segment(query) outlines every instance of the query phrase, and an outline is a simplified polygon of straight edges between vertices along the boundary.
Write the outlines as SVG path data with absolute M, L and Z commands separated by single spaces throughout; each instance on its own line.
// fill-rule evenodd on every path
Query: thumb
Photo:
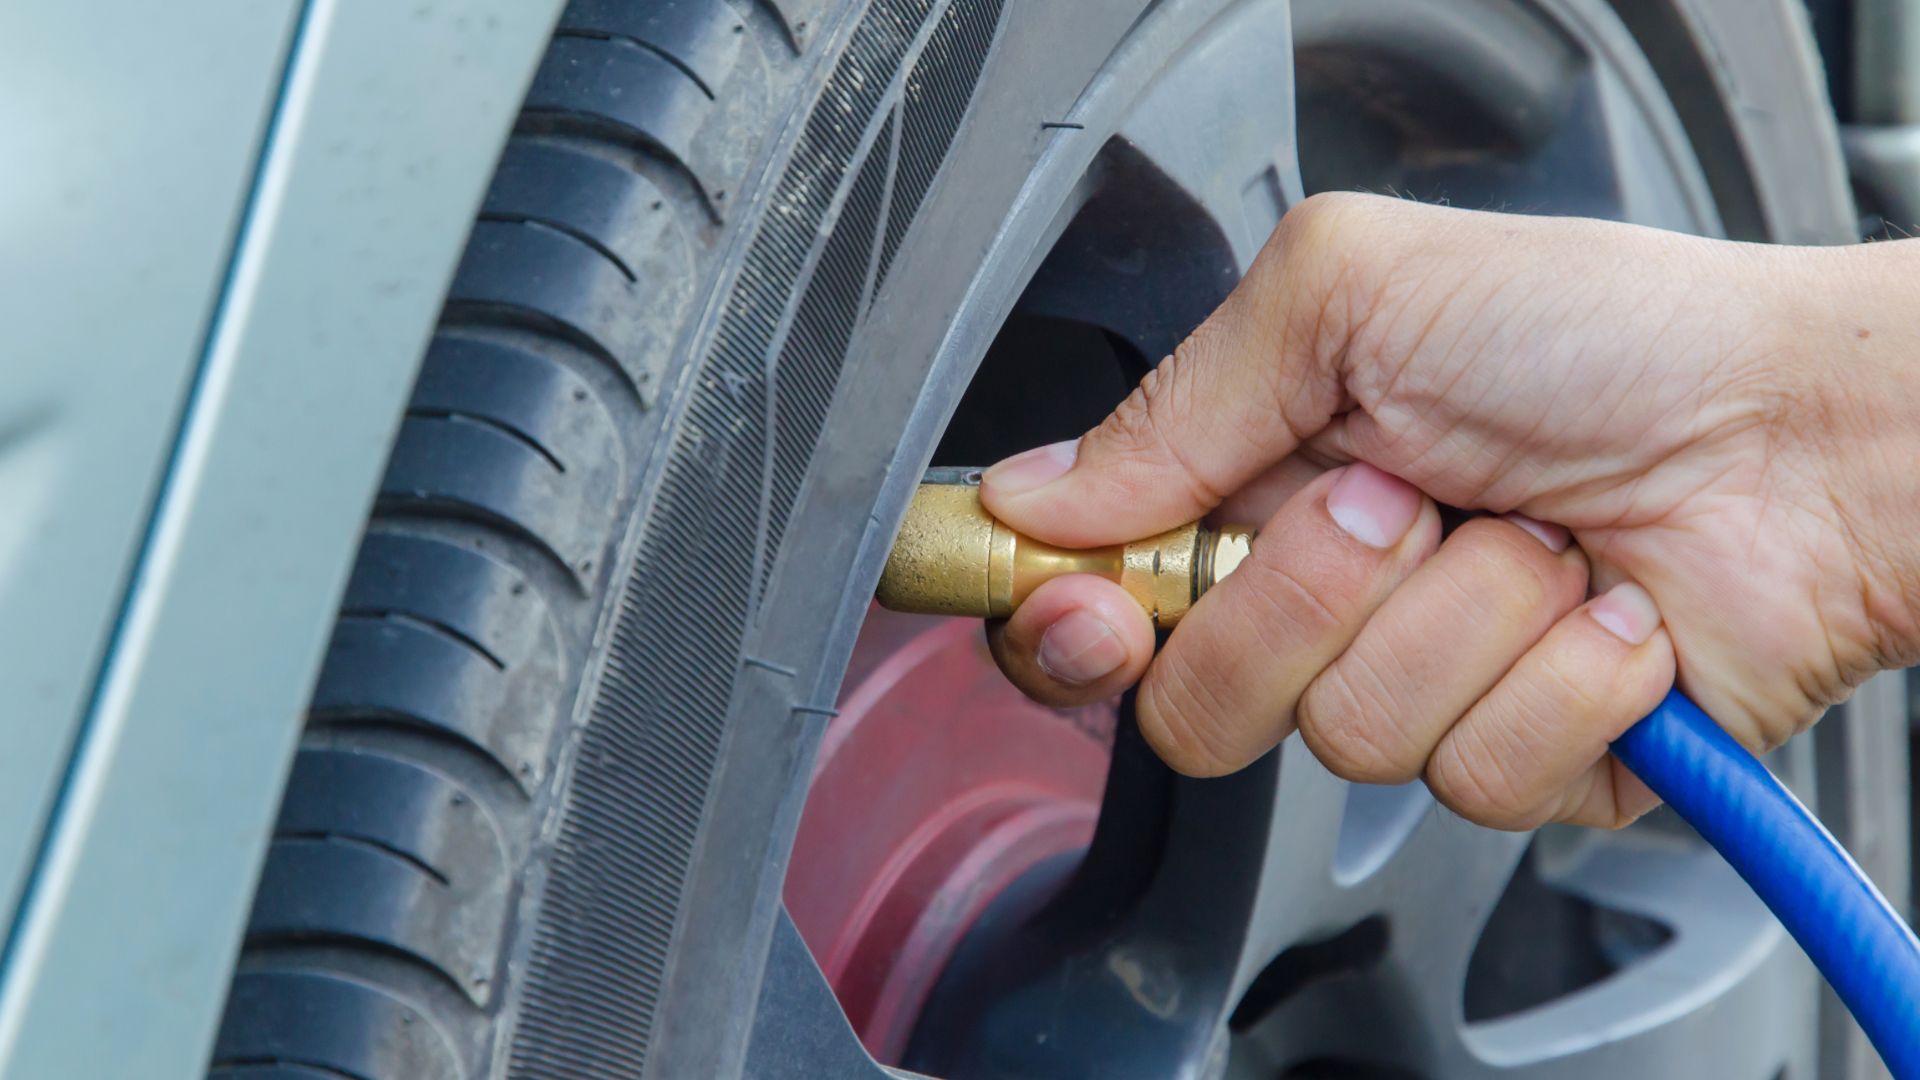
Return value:
M 1350 259 L 1373 248 L 1364 238 L 1377 230 L 1372 197 L 1320 195 L 1291 209 L 1237 288 L 1105 421 L 1080 439 L 1031 450 L 992 466 L 982 477 L 982 498 L 989 511 L 1020 531 L 1062 546 L 1089 547 L 1138 539 L 1198 519 L 1324 426 L 1345 404 L 1336 368 L 1355 306 L 1335 295 L 1351 287 Z

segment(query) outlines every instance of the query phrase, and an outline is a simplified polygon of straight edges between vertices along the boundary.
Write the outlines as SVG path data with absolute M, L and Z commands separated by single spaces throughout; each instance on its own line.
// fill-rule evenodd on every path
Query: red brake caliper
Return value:
M 900 616 L 875 608 L 861 630 L 838 714 L 824 736 L 785 882 L 786 907 L 868 1050 L 882 1063 L 898 1062 L 924 1000 L 965 931 L 999 893 L 1042 860 L 1085 847 L 1092 834 L 1111 748 L 1115 712 L 1109 705 L 1063 713 L 1034 704 L 1015 691 L 993 665 L 977 621 Z

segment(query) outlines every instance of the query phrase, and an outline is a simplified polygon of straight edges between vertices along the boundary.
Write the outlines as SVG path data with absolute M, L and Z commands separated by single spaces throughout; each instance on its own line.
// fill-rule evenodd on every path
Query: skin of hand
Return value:
M 1233 295 L 1103 423 L 1080 439 L 1010 457 L 984 474 L 984 504 L 1014 528 L 1062 546 L 1095 546 L 1149 535 L 1203 516 L 1261 526 L 1250 559 L 1199 601 L 1158 652 L 1148 619 L 1119 587 L 1089 576 L 1050 581 L 988 636 L 1003 670 L 1033 698 L 1061 706 L 1105 699 L 1138 680 L 1137 718 L 1151 745 L 1180 772 L 1215 776 L 1244 766 L 1294 731 L 1336 775 L 1367 783 L 1424 779 L 1442 803 L 1483 825 L 1521 830 L 1555 820 L 1618 827 L 1657 803 L 1606 747 L 1677 683 L 1746 747 L 1774 748 L 1875 672 L 1920 658 L 1920 246 L 1920 241 L 1829 249 L 1773 247 L 1694 238 L 1614 223 L 1496 215 L 1359 195 L 1319 195 L 1291 210 Z M 1482 513 L 1444 536 L 1436 502 Z

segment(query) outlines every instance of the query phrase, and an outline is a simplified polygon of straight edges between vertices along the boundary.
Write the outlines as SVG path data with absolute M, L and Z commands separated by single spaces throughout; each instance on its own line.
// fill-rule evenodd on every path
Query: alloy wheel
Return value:
M 1127 703 L 1065 716 L 1022 702 L 999 679 L 970 625 L 871 617 L 821 756 L 786 882 L 787 909 L 756 1024 L 756 1047 L 809 1047 L 820 1068 L 880 1073 L 869 1059 L 939 1077 L 1410 1077 L 1813 1076 L 1821 1053 L 1820 988 L 1809 966 L 1741 881 L 1679 821 L 1661 812 L 1618 834 L 1551 829 L 1527 836 L 1476 828 L 1438 807 L 1421 786 L 1353 787 L 1329 775 L 1295 738 L 1233 778 L 1193 782 L 1160 767 L 1132 730 Z M 1183 29 L 1143 22 L 1130 60 L 1146 91 L 1105 112 L 1097 103 L 1062 125 L 1064 137 L 1099 140 L 1003 328 L 948 427 L 934 463 L 968 465 L 1086 429 L 1225 295 L 1287 207 L 1314 190 L 1360 189 L 1478 208 L 1605 217 L 1715 236 L 1723 231 L 1704 171 L 1654 69 L 1610 6 L 1595 0 L 1250 0 Z M 1813 784 L 1814 748 L 1803 739 L 1774 763 L 1805 794 Z

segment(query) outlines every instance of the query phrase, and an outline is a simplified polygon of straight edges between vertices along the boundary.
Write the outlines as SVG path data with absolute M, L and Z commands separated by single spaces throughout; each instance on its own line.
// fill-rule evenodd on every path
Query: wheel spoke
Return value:
M 783 906 L 774 931 L 755 1014 L 753 1030 L 742 1075 L 762 1080 L 801 1080 L 822 1076 L 860 1080 L 876 1080 L 901 1075 L 876 1064 L 860 1043 L 801 936 Z
M 1400 853 L 1356 890 L 1368 908 L 1383 914 L 1392 929 L 1393 943 L 1388 958 L 1388 977 L 1405 979 L 1408 995 L 1422 1002 L 1435 1023 L 1449 1020 L 1457 1014 L 1468 961 L 1480 933 L 1526 849 L 1529 836 L 1489 829 L 1470 823 L 1435 804 L 1405 843 Z
M 907 1061 L 913 1067 L 983 1076 L 1016 1075 L 1069 1062 L 1121 1062 L 1154 1076 L 1206 1058 L 1226 1036 L 1226 1020 L 1248 985 L 1263 977 L 1289 984 L 1260 1027 L 1280 1045 L 1322 1053 L 1378 1055 L 1381 1028 L 1337 1022 L 1359 1004 L 1399 1015 L 1387 1028 L 1408 1035 L 1403 1056 L 1418 1063 L 1432 1044 L 1454 1038 L 1460 989 L 1477 930 L 1492 909 L 1528 838 L 1476 827 L 1439 808 L 1420 790 L 1401 791 L 1376 808 L 1352 797 L 1295 739 L 1234 778 L 1198 782 L 1174 776 L 1155 761 L 1129 725 L 1123 725 L 1099 832 L 1083 864 L 1051 903 L 1012 898 L 977 928 L 926 1011 L 937 1019 Z M 1343 882 L 1336 871 L 1343 820 L 1357 805 L 1376 815 L 1374 840 L 1387 848 L 1372 871 Z
M 1527 837 L 1479 829 L 1436 809 L 1407 839 L 1400 853 L 1351 890 L 1350 912 L 1373 911 L 1384 917 L 1391 943 L 1376 965 L 1334 972 L 1277 1007 L 1236 1048 L 1236 1077 L 1313 1058 L 1364 1061 L 1450 1077 L 1523 1075 L 1544 1080 L 1624 1075 L 1765 1077 L 1790 1064 L 1802 1069 L 1816 1018 L 1805 1006 L 1805 963 L 1742 881 L 1710 850 L 1670 835 L 1642 831 L 1590 838 L 1568 853 L 1542 860 L 1540 875 L 1549 886 L 1600 906 L 1655 920 L 1672 933 L 1669 941 L 1594 984 L 1514 1015 L 1470 1025 L 1460 1022 L 1467 960 Z M 1367 1025 L 1350 1022 L 1356 1014 L 1373 1018 Z
M 1332 775 L 1314 758 L 1297 735 L 1283 744 L 1279 756 L 1279 784 L 1260 870 L 1260 885 L 1249 938 L 1242 953 L 1236 987 L 1245 988 L 1271 960 L 1292 943 L 1320 938 L 1340 931 L 1355 920 L 1348 894 L 1333 874 L 1337 850 L 1343 838 L 1350 786 Z
M 1676 120 L 1664 107 L 1637 99 L 1634 90 L 1609 69 L 1602 68 L 1589 77 L 1590 108 L 1596 113 L 1599 131 L 1591 146 L 1605 157 L 1613 199 L 1604 216 L 1653 227 L 1712 236 L 1722 235 L 1724 230 L 1704 178 L 1688 154 L 1676 152 Z M 1633 163 L 1666 158 L 1668 168 L 1654 169 L 1638 167 Z
M 1717 854 L 1694 843 L 1622 834 L 1588 845 L 1565 865 L 1544 867 L 1542 875 L 1554 886 L 1604 906 L 1654 919 L 1671 930 L 1672 939 L 1616 974 L 1561 999 L 1514 1016 L 1466 1027 L 1461 1045 L 1466 1054 L 1446 1075 L 1491 1075 L 1526 1066 L 1530 1078 L 1579 1078 L 1614 1075 L 1767 1077 L 1791 1063 L 1797 1048 L 1809 1047 L 1814 1017 L 1799 990 L 1804 984 L 1805 959 L 1786 945 L 1785 932 Z
M 1480 828 L 1409 792 L 1404 807 L 1421 813 L 1415 825 L 1372 873 L 1330 892 L 1309 942 L 1342 928 L 1377 924 L 1385 946 L 1366 964 L 1341 963 L 1338 955 L 1282 1001 L 1268 1003 L 1265 1017 L 1249 1017 L 1239 1056 L 1281 1064 L 1316 1058 L 1368 1061 L 1424 1071 L 1439 1048 L 1455 1040 L 1467 965 L 1476 940 L 1526 846 L 1528 836 Z M 1390 821 L 1385 837 L 1390 841 L 1402 831 Z M 1359 1014 L 1373 1018 L 1368 1024 L 1351 1023 Z M 1286 965 L 1289 955 L 1281 953 L 1274 966 Z
M 1037 273 L 1021 302 L 1024 311 L 1098 325 L 1133 344 L 1149 362 L 1167 354 L 1233 287 L 1288 206 L 1301 198 L 1294 132 L 1289 4 L 1284 0 L 1258 0 L 1237 5 L 1203 32 L 1178 62 L 1154 81 L 1104 147 L 1093 169 L 1094 192 Z
M 1424 903 L 1417 879 L 1437 866 L 1484 873 L 1495 896 L 1511 867 L 1519 841 L 1469 825 L 1438 807 L 1422 784 L 1382 787 L 1349 784 L 1328 773 L 1295 735 L 1282 747 L 1280 784 L 1261 870 L 1261 890 L 1237 985 L 1243 988 L 1290 945 L 1327 939 L 1372 916 L 1398 920 L 1401 905 Z M 1458 894 L 1453 898 L 1475 908 L 1483 898 Z
M 1234 977 L 1249 927 L 1275 800 L 1279 755 L 1273 753 L 1231 777 L 1204 781 L 1175 776 L 1154 758 L 1128 717 L 1117 740 L 1102 820 L 1084 862 L 1051 900 L 1046 883 L 1030 881 L 1011 891 L 978 923 L 926 1008 L 906 1063 L 910 1068 L 978 1077 L 1050 1075 L 1105 1065 L 1154 1076 L 1179 1076 L 1212 1054 L 1222 1035 Z
M 1190 49 L 1189 56 L 1154 84 L 1116 134 L 1170 181 L 1225 235 L 1239 269 L 1248 266 L 1285 209 L 1302 198 L 1293 119 L 1291 10 L 1286 0 L 1261 0 L 1241 6 Z

